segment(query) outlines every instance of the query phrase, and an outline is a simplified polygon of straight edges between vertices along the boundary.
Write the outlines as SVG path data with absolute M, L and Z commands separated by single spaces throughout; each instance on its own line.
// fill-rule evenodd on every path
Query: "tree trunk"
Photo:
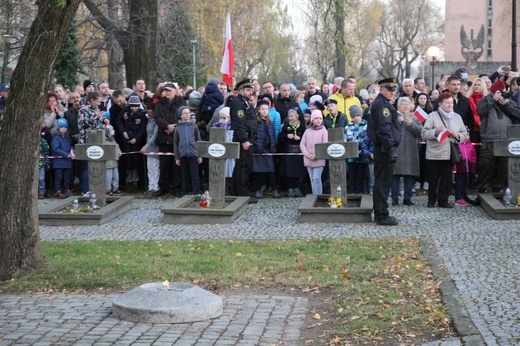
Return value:
M 132 0 L 130 3 L 130 14 L 129 25 L 126 36 L 128 44 L 123 45 L 124 57 L 126 71 L 127 85 L 132 86 L 137 78 L 143 78 L 148 88 L 153 88 L 157 80 L 157 74 L 156 57 L 157 49 L 156 45 L 157 39 L 157 0 Z
M 122 89 L 127 85 L 124 78 L 125 73 L 123 63 L 123 53 L 120 45 L 116 37 L 112 31 L 107 31 L 105 37 L 107 47 L 108 65 L 108 82 L 111 89 Z M 118 0 L 108 0 L 107 4 L 108 10 L 108 17 L 113 21 L 117 21 L 119 15 L 118 6 Z
M 127 85 L 130 87 L 138 77 L 143 78 L 149 88 L 155 85 L 157 77 L 157 69 L 156 56 L 158 8 L 157 0 L 129 0 L 130 16 L 127 29 L 122 28 L 108 18 L 102 13 L 93 0 L 83 0 L 83 2 L 100 25 L 104 28 L 106 32 L 113 32 L 123 51 L 123 60 L 125 65 Z
M 335 51 L 336 59 L 336 67 L 335 76 L 341 76 L 346 78 L 346 59 L 345 55 L 346 53 L 344 21 L 345 21 L 345 11 L 343 7 L 344 0 L 335 0 L 336 13 L 335 11 L 336 31 Z
M 26 271 L 44 265 L 45 261 L 42 253 L 39 232 L 37 196 L 37 174 L 41 117 L 56 58 L 81 0 L 68 0 L 64 6 L 59 6 L 57 0 L 40 0 L 38 13 L 33 22 L 11 81 L 11 89 L 4 118 L 4 125 L 0 131 L 0 157 L 2 161 L 2 168 L 0 172 L 0 219 L 1 230 L 0 235 L 0 281 L 16 277 Z

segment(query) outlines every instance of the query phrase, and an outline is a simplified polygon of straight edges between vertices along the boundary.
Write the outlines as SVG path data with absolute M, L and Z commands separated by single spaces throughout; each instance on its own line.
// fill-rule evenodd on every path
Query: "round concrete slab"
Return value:
M 155 323 L 180 323 L 200 321 L 211 319 L 218 317 L 222 314 L 223 310 L 222 298 L 194 285 L 186 283 L 169 283 L 169 288 L 162 283 L 148 283 L 135 288 L 115 298 L 112 303 L 112 312 L 114 317 L 132 322 Z

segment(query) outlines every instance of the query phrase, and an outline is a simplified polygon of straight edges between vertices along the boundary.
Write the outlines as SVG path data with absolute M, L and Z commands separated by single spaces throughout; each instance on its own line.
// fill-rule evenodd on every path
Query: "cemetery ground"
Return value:
M 206 241 L 80 241 L 43 242 L 44 253 L 49 266 L 2 285 L 1 290 L 4 294 L 21 294 L 56 293 L 64 294 L 119 293 L 146 282 L 189 282 L 218 294 L 266 294 L 303 297 L 309 301 L 304 327 L 300 331 L 301 345 L 342 345 L 349 342 L 383 345 L 419 344 L 454 336 L 449 315 L 442 303 L 437 280 L 433 277 L 429 263 L 421 252 L 418 238 L 398 239 L 346 239 L 239 241 L 232 240 Z

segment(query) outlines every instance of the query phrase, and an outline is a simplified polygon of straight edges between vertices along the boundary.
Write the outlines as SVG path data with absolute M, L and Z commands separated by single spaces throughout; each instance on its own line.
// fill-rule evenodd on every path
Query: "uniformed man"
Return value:
M 368 120 L 367 133 L 374 145 L 373 153 L 374 157 L 374 177 L 373 198 L 374 220 L 378 225 L 397 225 L 398 221 L 393 217 L 389 215 L 387 201 L 389 196 L 395 163 L 397 160 L 397 153 L 396 149 L 400 142 L 401 136 L 397 112 L 390 102 L 395 98 L 397 87 L 396 79 L 390 78 L 379 81 L 380 88 L 380 92 L 373 102 L 370 109 Z
M 251 172 L 253 157 L 253 152 L 252 147 L 256 135 L 257 127 L 257 122 L 255 112 L 253 107 L 249 102 L 252 96 L 254 88 L 252 79 L 245 79 L 237 84 L 238 93 L 237 97 L 233 100 L 230 106 L 231 128 L 233 131 L 233 141 L 240 143 L 240 157 L 236 160 L 232 178 L 232 195 L 239 196 L 249 196 L 248 187 L 249 176 Z M 255 203 L 258 201 L 254 198 L 251 198 L 249 203 Z

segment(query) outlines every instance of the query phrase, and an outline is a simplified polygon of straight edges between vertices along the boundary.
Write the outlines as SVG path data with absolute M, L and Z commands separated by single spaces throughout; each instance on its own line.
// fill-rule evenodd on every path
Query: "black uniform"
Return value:
M 240 157 L 236 160 L 232 178 L 232 195 L 237 196 L 248 196 L 248 184 L 249 176 L 251 172 L 253 155 L 253 147 L 251 146 L 248 150 L 244 150 L 242 143 L 249 142 L 253 144 L 256 136 L 257 126 L 257 122 L 254 109 L 242 95 L 238 95 L 232 102 L 230 106 L 231 129 L 233 130 L 233 141 L 240 143 Z
M 374 158 L 374 177 L 373 198 L 374 220 L 376 222 L 384 221 L 390 218 L 388 210 L 388 204 L 387 202 L 390 191 L 394 168 L 395 163 L 397 159 L 396 148 L 400 144 L 401 132 L 397 112 L 385 97 L 380 93 L 373 102 L 371 106 L 368 120 L 367 133 L 374 144 L 374 148 L 373 152 Z

